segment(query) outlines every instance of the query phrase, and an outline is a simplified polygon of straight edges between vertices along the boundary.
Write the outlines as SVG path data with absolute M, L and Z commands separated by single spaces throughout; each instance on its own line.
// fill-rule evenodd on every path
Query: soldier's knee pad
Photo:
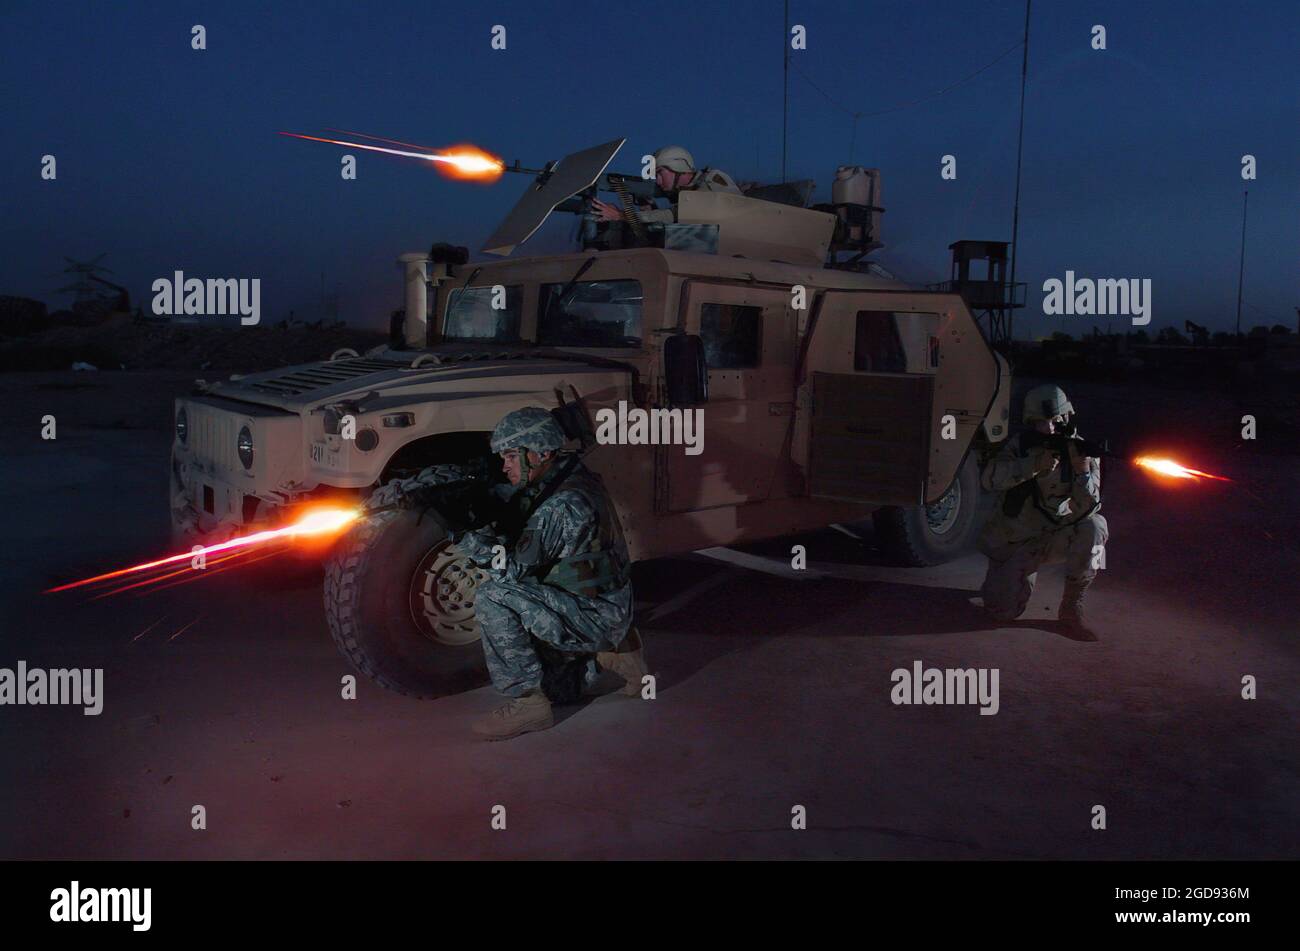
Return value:
M 1092 545 L 1104 545 L 1108 538 L 1108 526 L 1104 517 L 1098 514 L 1093 514 L 1084 519 L 1079 525 L 1079 531 Z
M 1012 621 L 1022 615 L 1026 609 L 1029 598 L 1026 594 L 1025 585 L 1023 583 L 1013 586 L 985 586 L 982 592 L 983 606 L 986 613 L 999 621 Z

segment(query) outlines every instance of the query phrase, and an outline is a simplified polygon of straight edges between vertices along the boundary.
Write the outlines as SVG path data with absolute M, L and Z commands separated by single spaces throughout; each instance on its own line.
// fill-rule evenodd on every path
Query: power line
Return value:
M 1026 0 L 1025 18 L 1023 40 L 1023 51 L 1017 148 L 1017 156 L 1012 229 L 1010 275 L 1010 287 L 1013 307 L 1007 319 L 1005 342 L 1009 347 L 1013 337 L 1014 301 L 1016 282 L 1018 251 L 1018 233 L 1023 147 L 1023 136 L 1026 88 L 1027 84 L 1030 20 L 1032 0 Z

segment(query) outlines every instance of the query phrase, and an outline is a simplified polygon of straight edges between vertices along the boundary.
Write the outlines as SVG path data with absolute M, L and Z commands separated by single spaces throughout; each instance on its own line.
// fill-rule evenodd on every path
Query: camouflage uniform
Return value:
M 1022 615 L 1032 594 L 1038 569 L 1044 564 L 1065 562 L 1067 591 L 1083 592 L 1096 576 L 1096 554 L 1108 539 L 1108 523 L 1099 513 L 1101 502 L 1099 461 L 1093 458 L 1087 472 L 1073 473 L 1065 457 L 1055 471 L 1034 477 L 1035 452 L 1022 450 L 1020 435 L 1010 438 L 981 474 L 983 489 L 1001 493 L 996 507 L 981 536 L 979 548 L 990 560 L 982 591 L 985 607 L 998 618 L 1009 621 Z
M 740 194 L 741 190 L 726 172 L 716 169 L 705 168 L 697 170 L 690 184 L 682 187 L 679 191 L 710 191 Z M 643 222 L 655 222 L 668 224 L 675 223 L 677 219 L 677 203 L 675 199 L 669 209 L 639 210 L 639 216 Z
M 472 561 L 484 567 L 490 577 L 477 588 L 476 601 L 488 671 L 496 688 L 509 697 L 519 697 L 539 687 L 552 701 L 572 702 L 598 674 L 595 653 L 614 650 L 626 636 L 632 620 L 632 587 L 628 577 L 629 557 L 619 520 L 598 476 L 577 461 L 555 492 L 530 514 L 513 550 L 506 553 L 504 568 L 492 568 L 493 546 L 509 542 L 489 528 L 462 535 L 455 543 Z M 560 454 L 541 480 L 515 490 L 510 503 L 527 507 L 569 468 L 571 457 Z

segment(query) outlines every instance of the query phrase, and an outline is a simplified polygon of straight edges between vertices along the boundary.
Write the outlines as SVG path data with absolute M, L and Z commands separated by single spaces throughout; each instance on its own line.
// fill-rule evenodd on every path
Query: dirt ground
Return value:
M 362 677 L 356 701 L 340 699 L 340 678 L 351 671 L 329 640 L 317 586 L 285 587 L 259 565 L 170 589 L 99 600 L 41 593 L 50 586 L 168 552 L 167 475 L 171 395 L 185 391 L 189 373 L 0 374 L 0 414 L 8 437 L 0 496 L 8 541 L 0 550 L 0 667 L 104 667 L 105 712 L 89 718 L 78 707 L 0 707 L 0 858 L 77 858 L 1297 858 L 1300 854 L 1299 695 L 1296 458 L 1262 432 L 1257 445 L 1241 446 L 1239 409 L 1210 394 L 1095 385 L 1067 387 L 1086 419 L 1086 434 L 1179 450 L 1197 466 L 1237 480 L 1169 489 L 1117 464 L 1106 469 L 1107 564 L 1088 601 L 1101 642 L 1075 643 L 1053 630 L 1061 569 L 1045 569 L 1025 620 L 993 627 L 971 606 L 984 569 L 978 554 L 929 570 L 884 566 L 865 527 L 861 541 L 836 531 L 642 564 L 634 570 L 639 620 L 660 689 L 653 702 L 608 695 L 563 711 L 555 729 L 497 745 L 473 742 L 467 722 L 495 704 L 490 688 L 425 703 L 387 693 Z M 999 669 L 1000 712 L 982 717 L 975 706 L 893 706 L 890 671 L 923 665 Z M 792 544 L 807 545 L 810 571 L 789 571 Z M 40 418 L 57 417 L 58 439 L 40 440 Z M 1241 698 L 1243 675 L 1258 679 L 1258 700 Z M 793 806 L 807 808 L 807 830 L 791 829 Z M 190 828 L 194 805 L 206 807 L 207 830 Z M 1094 805 L 1106 807 L 1107 829 L 1091 828 Z M 506 807 L 506 829 L 491 828 L 493 806 Z

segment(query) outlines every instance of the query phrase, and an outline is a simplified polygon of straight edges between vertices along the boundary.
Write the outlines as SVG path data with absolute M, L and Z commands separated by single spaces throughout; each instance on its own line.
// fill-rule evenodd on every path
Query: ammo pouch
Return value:
M 582 597 L 595 598 L 627 585 L 629 567 L 621 528 L 598 478 L 584 470 L 575 475 L 579 457 L 573 456 L 560 473 L 533 502 L 528 511 L 529 515 L 564 484 L 569 489 L 582 495 L 601 516 L 595 544 L 600 547 L 559 560 L 548 568 L 538 568 L 537 579 L 545 584 L 553 585 Z
M 594 598 L 618 589 L 627 583 L 627 566 L 623 563 L 614 549 L 602 549 L 575 555 L 557 562 L 541 580 L 545 583 L 557 586 L 582 597 Z

